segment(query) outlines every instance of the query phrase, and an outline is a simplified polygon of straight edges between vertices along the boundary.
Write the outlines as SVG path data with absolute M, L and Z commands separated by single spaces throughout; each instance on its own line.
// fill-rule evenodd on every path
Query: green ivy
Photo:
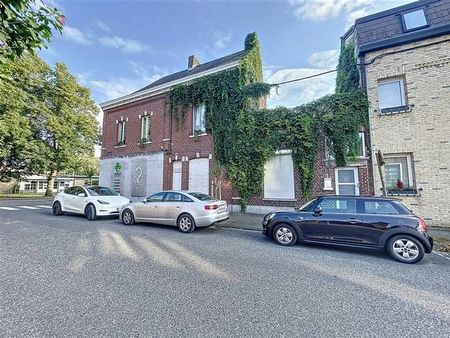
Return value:
M 251 196 L 262 193 L 265 163 L 273 156 L 278 149 L 291 149 L 295 168 L 299 171 L 302 191 L 305 198 L 310 198 L 314 176 L 314 168 L 320 139 L 327 136 L 338 165 L 343 166 L 349 157 L 355 156 L 358 146 L 358 131 L 361 124 L 366 125 L 367 100 L 358 87 L 359 78 L 355 79 L 354 70 L 356 64 L 349 48 L 342 48 L 337 79 L 338 94 L 329 95 L 310 103 L 291 109 L 280 107 L 273 109 L 261 109 L 261 98 L 268 95 L 272 86 L 262 82 L 262 67 L 259 44 L 256 34 L 252 33 L 245 38 L 245 53 L 241 58 L 239 67 L 197 79 L 187 84 L 173 87 L 169 95 L 171 112 L 178 128 L 184 124 L 186 112 L 191 105 L 204 103 L 206 107 L 206 123 L 207 131 L 213 134 L 215 158 L 219 165 L 224 167 L 233 186 L 240 194 L 243 213 Z

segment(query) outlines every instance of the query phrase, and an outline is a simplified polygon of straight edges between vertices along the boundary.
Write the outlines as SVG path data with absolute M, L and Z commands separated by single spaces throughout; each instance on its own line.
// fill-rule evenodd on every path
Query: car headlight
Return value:
M 103 205 L 107 205 L 111 203 L 98 199 L 98 201 L 97 199 L 98 203 L 102 204 Z
M 266 223 L 270 221 L 276 214 L 275 212 L 272 212 L 268 214 L 264 217 L 264 222 L 266 222 Z

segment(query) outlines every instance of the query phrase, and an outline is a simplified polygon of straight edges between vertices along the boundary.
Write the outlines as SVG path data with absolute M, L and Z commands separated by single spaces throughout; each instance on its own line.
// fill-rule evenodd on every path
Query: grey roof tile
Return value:
M 144 91 L 173 81 L 178 80 L 191 75 L 199 73 L 216 68 L 217 67 L 222 66 L 240 59 L 245 55 L 246 51 L 243 50 L 205 63 L 204 63 L 197 66 L 191 69 L 187 69 L 165 76 L 146 86 L 142 88 L 135 92 L 136 93 Z

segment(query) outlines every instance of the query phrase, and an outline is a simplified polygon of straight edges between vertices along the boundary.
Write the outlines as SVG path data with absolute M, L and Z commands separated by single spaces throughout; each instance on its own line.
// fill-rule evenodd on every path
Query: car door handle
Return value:
M 352 224 L 356 224 L 361 223 L 361 221 L 355 218 L 350 218 L 348 221 L 348 223 Z

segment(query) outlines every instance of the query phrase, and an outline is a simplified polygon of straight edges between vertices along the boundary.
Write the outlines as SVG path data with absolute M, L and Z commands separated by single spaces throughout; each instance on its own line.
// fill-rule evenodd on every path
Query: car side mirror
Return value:
M 81 197 L 85 197 L 85 194 L 84 193 L 80 193 L 76 196 Z
M 323 211 L 322 207 L 318 206 L 314 209 L 313 214 L 316 216 L 320 215 L 324 212 Z

